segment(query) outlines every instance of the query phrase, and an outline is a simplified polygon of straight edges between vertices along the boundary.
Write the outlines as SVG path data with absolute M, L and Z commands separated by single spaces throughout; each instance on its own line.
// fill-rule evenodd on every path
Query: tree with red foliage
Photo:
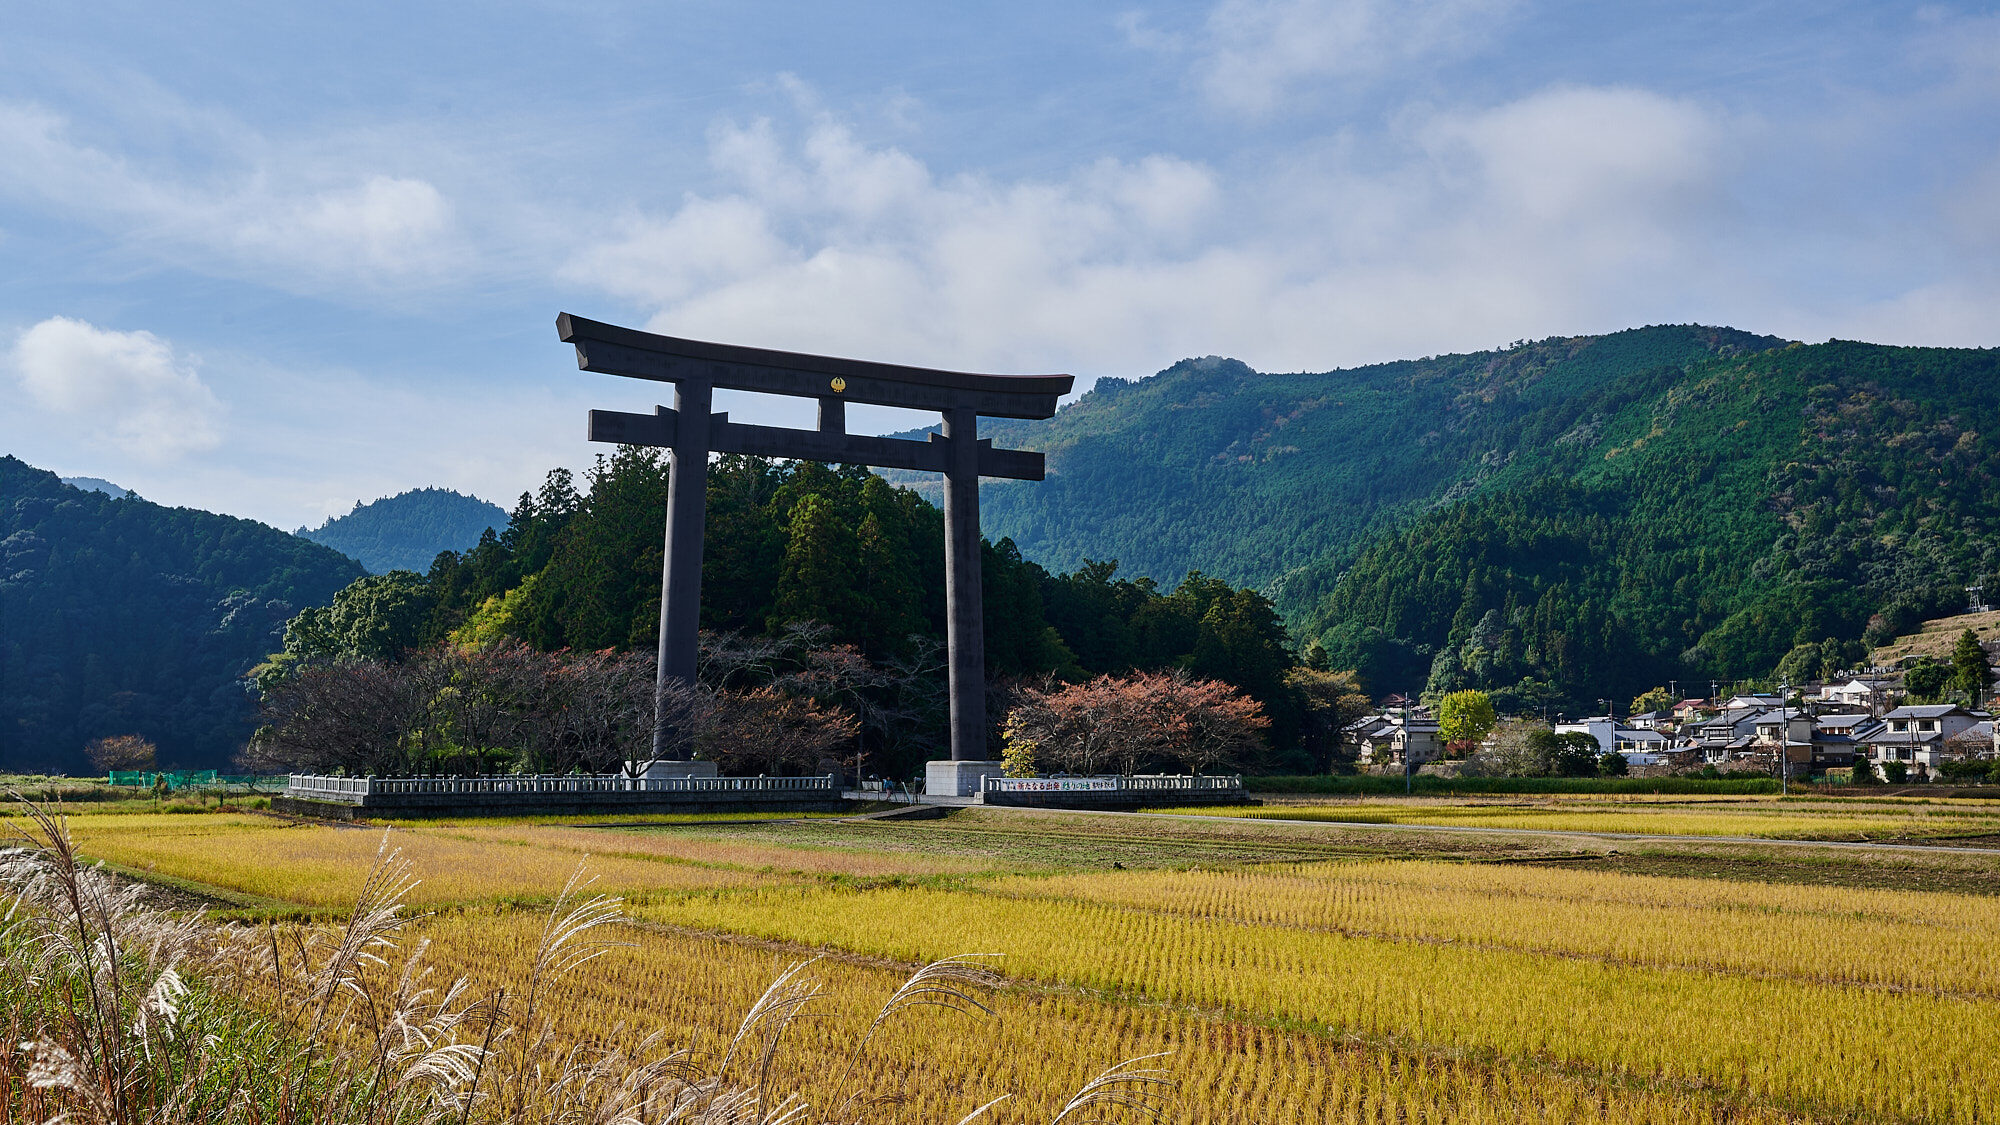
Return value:
M 1126 677 L 1103 676 L 1051 692 L 1027 692 L 1027 700 L 1010 712 L 1003 731 L 1010 746 L 1028 747 L 1052 765 L 1071 773 L 1095 773 L 1109 767 L 1128 775 L 1170 761 L 1199 774 L 1239 759 L 1259 746 L 1269 722 L 1260 705 L 1229 684 L 1177 674 L 1139 673 Z

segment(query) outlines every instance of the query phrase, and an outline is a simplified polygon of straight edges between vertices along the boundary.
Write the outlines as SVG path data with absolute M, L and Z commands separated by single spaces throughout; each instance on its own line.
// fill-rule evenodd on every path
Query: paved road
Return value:
M 1393 824 L 1324 820 L 1307 820 L 1258 817 L 1230 817 L 1136 812 L 1086 811 L 1086 815 L 1186 820 L 1206 822 L 1229 821 L 1355 830 L 1474 834 L 1584 840 L 1617 840 L 1698 844 L 1748 844 L 1786 847 L 1829 848 L 1872 851 L 2000 856 L 2000 848 L 1906 843 L 1773 839 L 1764 837 L 1676 835 L 1562 830 L 1545 830 L 1448 825 Z M 1074 813 L 1083 811 L 1016 808 L 1006 810 L 1031 813 Z

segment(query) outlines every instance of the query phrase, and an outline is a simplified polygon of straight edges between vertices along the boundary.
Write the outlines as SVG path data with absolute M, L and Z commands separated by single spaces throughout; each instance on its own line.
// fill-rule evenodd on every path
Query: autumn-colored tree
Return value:
M 1171 731 L 1170 754 L 1191 772 L 1197 774 L 1240 763 L 1259 748 L 1270 725 L 1261 704 L 1224 682 L 1179 676 L 1159 677 L 1168 681 L 1163 687 L 1169 709 L 1176 718 Z
M 152 742 L 138 735 L 129 734 L 96 739 L 86 746 L 86 754 L 95 767 L 102 772 L 151 770 L 156 765 L 157 749 Z
M 1040 756 L 1063 771 L 1093 774 L 1111 768 L 1128 775 L 1157 763 L 1174 762 L 1199 773 L 1243 756 L 1258 747 L 1269 722 L 1259 704 L 1228 684 L 1181 675 L 1141 673 L 1126 677 L 1103 676 L 1049 693 L 1033 693 L 1010 713 L 1003 729 L 1008 745 L 1032 744 Z

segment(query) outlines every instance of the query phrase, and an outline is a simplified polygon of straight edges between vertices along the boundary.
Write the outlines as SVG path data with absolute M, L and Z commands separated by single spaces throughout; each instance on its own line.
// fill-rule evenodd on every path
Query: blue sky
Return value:
M 1654 323 L 1701 321 L 1803 339 L 2000 346 L 2000 14 L 1991 6 L 1515 2 L 1503 0 L 1231 0 L 1147 6 L 737 3 L 401 5 L 10 5 L 0 67 L 0 449 L 61 473 L 104 476 L 153 498 L 298 526 L 411 486 L 452 486 L 507 504 L 553 465 L 586 466 L 585 409 L 645 409 L 656 388 L 579 373 L 552 328 L 560 310 L 688 336 L 963 369 L 1140 376 L 1190 355 L 1228 354 L 1268 371 L 1315 370 Z M 809 406 L 738 398 L 735 417 L 805 421 Z M 914 420 L 880 414 L 856 422 L 898 429 Z

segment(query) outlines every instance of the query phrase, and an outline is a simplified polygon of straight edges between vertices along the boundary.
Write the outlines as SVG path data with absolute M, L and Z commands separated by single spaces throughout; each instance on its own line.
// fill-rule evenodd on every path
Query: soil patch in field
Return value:
M 1268 824 L 1252 820 L 1180 820 L 973 809 L 961 809 L 937 820 L 759 824 L 703 830 L 704 835 L 793 845 L 919 851 L 984 859 L 994 871 L 1029 873 L 1086 869 L 1232 866 L 1246 864 L 1392 858 L 1480 859 L 1501 856 L 1526 857 L 1574 853 L 1574 844 L 1545 845 L 1532 840 L 1460 836 L 1441 838 L 1423 834 L 1359 830 L 1329 831 L 1310 826 Z
M 1558 861 L 1523 859 L 1523 863 L 1621 872 L 1629 874 L 1714 879 L 1743 882 L 2000 895 L 2000 866 L 1992 857 L 1843 852 L 1832 854 L 1785 849 L 1782 853 L 1729 850 L 1648 850 L 1577 856 Z

